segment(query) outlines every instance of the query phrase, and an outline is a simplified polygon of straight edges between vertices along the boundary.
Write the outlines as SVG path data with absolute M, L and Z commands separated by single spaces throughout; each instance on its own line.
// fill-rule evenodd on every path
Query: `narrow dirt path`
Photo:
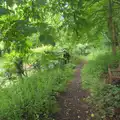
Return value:
M 61 109 L 59 113 L 57 113 L 55 120 L 93 120 L 93 118 L 91 118 L 91 115 L 92 113 L 89 106 L 84 100 L 84 98 L 85 98 L 89 95 L 86 91 L 82 90 L 81 86 L 81 82 L 80 71 L 82 66 L 80 64 L 78 67 L 77 65 L 75 72 L 74 79 L 70 84 L 68 87 L 67 91 L 64 93 L 60 94 L 59 98 L 58 99 L 59 104 L 60 104 Z

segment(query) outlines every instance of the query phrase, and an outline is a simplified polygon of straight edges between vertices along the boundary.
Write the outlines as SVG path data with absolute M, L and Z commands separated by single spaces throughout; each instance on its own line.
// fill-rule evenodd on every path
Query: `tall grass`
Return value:
M 2 89 L 0 89 L 0 120 L 48 120 L 52 114 L 53 115 L 56 111 L 57 110 L 56 97 L 55 99 L 56 92 L 64 91 L 67 81 L 70 80 L 72 72 L 71 73 L 71 69 L 66 69 L 62 70 L 58 68 L 57 69 L 49 71 L 39 72 L 33 75 L 32 76 L 19 81 L 19 82 L 10 87 Z

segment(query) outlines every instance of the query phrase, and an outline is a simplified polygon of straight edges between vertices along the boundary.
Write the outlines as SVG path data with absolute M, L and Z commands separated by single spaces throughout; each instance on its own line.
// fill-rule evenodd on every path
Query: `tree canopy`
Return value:
M 27 49 L 29 49 L 30 45 L 28 41 L 28 37 L 32 35 L 34 33 L 38 33 L 40 42 L 44 44 L 50 44 L 55 45 L 55 43 L 60 42 L 62 37 L 66 35 L 66 40 L 61 42 L 68 43 L 75 43 L 79 42 L 84 43 L 89 42 L 94 44 L 95 45 L 100 45 L 100 40 L 104 37 L 109 39 L 105 39 L 107 44 L 112 45 L 113 51 L 115 51 L 115 47 L 117 43 L 119 36 L 119 14 L 118 14 L 120 10 L 119 9 L 120 4 L 119 0 L 73 0 L 57 0 L 5 0 L 1 0 L 0 4 L 0 25 L 1 33 L 0 40 L 4 42 L 5 46 L 5 49 L 8 48 L 14 49 L 20 52 L 27 52 Z

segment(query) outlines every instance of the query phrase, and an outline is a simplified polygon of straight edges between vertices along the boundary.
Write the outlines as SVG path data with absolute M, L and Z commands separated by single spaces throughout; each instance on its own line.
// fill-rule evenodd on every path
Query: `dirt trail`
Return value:
M 64 93 L 60 94 L 59 98 L 58 99 L 59 104 L 60 104 L 61 109 L 59 113 L 57 113 L 55 120 L 93 120 L 93 118 L 91 116 L 92 113 L 89 106 L 84 100 L 84 98 L 86 98 L 89 94 L 81 88 L 81 82 L 80 71 L 82 66 L 80 64 L 78 67 L 77 65 L 75 72 L 74 79 L 70 84 L 68 87 L 67 91 Z

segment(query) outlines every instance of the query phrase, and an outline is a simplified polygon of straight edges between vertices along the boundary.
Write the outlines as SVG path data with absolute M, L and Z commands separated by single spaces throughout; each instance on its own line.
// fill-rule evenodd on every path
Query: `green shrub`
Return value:
M 95 113 L 98 113 L 98 117 L 103 117 L 108 115 L 112 116 L 114 113 L 113 109 L 117 107 L 120 107 L 120 86 L 110 85 L 109 84 L 107 85 L 105 84 L 105 80 L 103 76 L 108 74 L 108 66 L 109 64 L 113 65 L 110 67 L 114 68 L 117 67 L 120 61 L 120 55 L 118 52 L 116 56 L 113 56 L 112 53 L 108 52 L 104 52 L 104 53 L 99 54 L 96 56 L 95 54 L 95 58 L 92 60 L 88 61 L 88 64 L 85 64 L 82 70 L 82 82 L 83 88 L 88 89 L 91 91 L 91 96 L 89 100 L 93 105 L 95 110 L 98 111 Z
M 21 53 L 17 53 L 14 51 L 13 51 L 9 54 L 5 54 L 5 56 L 7 60 L 4 64 L 3 68 L 5 69 L 5 73 L 10 74 L 11 74 L 10 78 L 12 78 L 13 74 L 16 75 L 16 74 L 20 76 L 22 76 L 24 73 L 24 65 L 23 67 L 26 57 L 25 55 Z M 8 79 L 9 77 L 8 76 L 10 75 L 5 75 Z
M 19 80 L 17 83 L 10 87 L 6 88 L 0 90 L 0 97 L 1 95 L 0 102 L 0 120 L 24 120 L 22 119 L 29 120 L 47 120 L 51 115 L 55 113 L 57 109 L 56 98 L 55 99 L 56 92 L 63 91 L 65 90 L 65 87 L 68 80 L 70 79 L 71 75 L 71 69 L 66 69 L 62 70 L 58 68 L 58 69 L 53 70 L 49 71 L 39 72 L 31 76 L 32 77 L 24 78 L 23 80 Z
M 104 80 L 102 79 L 101 78 L 103 74 L 107 74 L 108 70 L 108 65 L 110 64 L 113 66 L 111 67 L 117 66 L 118 66 L 118 65 L 120 61 L 120 55 L 118 52 L 116 56 L 113 56 L 112 53 L 108 52 L 105 52 L 100 54 L 96 57 L 95 58 L 95 59 L 88 61 L 88 64 L 85 64 L 83 69 L 82 70 L 82 78 L 83 82 L 82 83 L 85 88 L 90 88 L 88 89 L 94 90 L 94 93 L 98 87 L 99 88 L 103 83 L 104 85 Z
M 75 54 L 79 56 L 82 55 L 88 55 L 91 51 L 92 46 L 88 44 L 77 44 L 73 50 L 73 54 Z
M 97 90 L 96 94 L 92 95 L 88 101 L 92 104 L 94 109 L 96 112 L 96 116 L 100 119 L 106 117 L 104 116 L 109 116 L 113 117 L 115 114 L 115 109 L 120 108 L 120 86 L 111 85 L 107 84 L 108 85 L 103 85 L 103 87 L 102 88 Z M 120 116 L 117 115 L 117 117 L 120 117 Z

